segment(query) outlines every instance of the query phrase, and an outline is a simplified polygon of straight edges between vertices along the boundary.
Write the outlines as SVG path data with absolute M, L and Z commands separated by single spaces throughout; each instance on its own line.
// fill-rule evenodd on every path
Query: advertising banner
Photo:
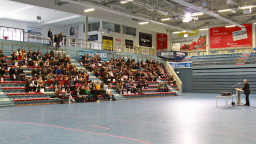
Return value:
M 133 49 L 134 44 L 133 46 L 133 40 L 129 40 L 125 39 L 125 44 L 126 48 L 127 48 Z
M 210 31 L 210 44 L 211 48 L 222 48 L 243 47 L 247 47 L 252 46 L 252 24 L 244 24 L 245 28 L 235 27 L 223 27 L 211 28 Z
M 75 26 L 71 26 L 69 29 L 69 33 L 70 37 L 77 38 L 79 34 L 79 25 L 73 25 Z
M 187 55 L 187 53 L 186 52 L 174 51 L 168 51 L 170 52 L 166 51 L 168 52 L 158 52 L 157 55 L 158 57 L 172 60 L 180 61 L 184 59 Z
M 166 49 L 167 49 L 167 45 L 168 41 L 167 34 L 157 34 L 157 50 Z
M 103 36 L 103 50 L 112 50 L 113 46 L 113 37 L 111 37 Z
M 152 35 L 150 34 L 140 32 L 139 35 L 139 45 L 142 46 L 148 47 L 152 47 Z
M 107 53 L 103 52 L 96 52 L 92 51 L 80 50 L 79 53 L 79 59 L 81 59 L 84 54 L 89 54 L 89 58 L 91 59 L 93 55 L 94 56 L 96 54 L 100 56 L 102 61 L 107 61 Z
M 27 32 L 33 34 L 41 34 L 41 28 L 33 26 L 27 26 Z
M 177 34 L 173 34 L 172 37 L 172 44 L 173 49 L 180 49 L 182 51 L 186 51 L 201 50 L 205 50 L 206 48 L 206 31 L 202 31 L 194 30 L 194 33 L 189 33 L 185 32 Z
M 169 63 L 170 65 L 173 69 L 184 68 L 192 68 L 192 62 L 171 62 Z

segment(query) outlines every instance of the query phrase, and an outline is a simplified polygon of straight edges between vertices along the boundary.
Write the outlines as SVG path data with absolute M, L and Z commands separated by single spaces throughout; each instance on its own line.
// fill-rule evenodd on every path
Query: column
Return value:
M 255 29 L 256 24 L 254 22 L 252 25 L 252 49 L 256 48 L 256 42 Z
M 168 40 L 167 51 L 172 51 L 172 31 L 167 30 L 168 34 Z
M 209 28 L 206 32 L 206 55 L 209 55 L 210 49 L 210 30 Z
M 125 45 L 124 32 L 124 26 L 125 25 L 121 24 L 121 51 L 120 52 L 124 51 L 122 50 L 126 48 Z M 119 53 L 119 48 L 118 51 Z M 130 48 L 129 47 L 129 49 L 130 49 Z
M 98 36 L 101 41 L 101 50 L 103 50 L 103 44 L 104 46 L 103 41 L 103 36 L 102 32 L 103 26 L 103 22 L 104 21 L 100 20 L 100 27 L 99 36 Z
M 88 16 L 85 16 L 85 48 L 88 48 Z

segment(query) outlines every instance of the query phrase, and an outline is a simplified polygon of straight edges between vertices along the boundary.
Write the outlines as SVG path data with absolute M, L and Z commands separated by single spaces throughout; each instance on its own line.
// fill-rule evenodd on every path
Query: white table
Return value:
M 217 106 L 217 98 L 225 98 L 226 104 L 227 107 L 228 105 L 228 99 L 230 98 L 237 97 L 237 95 L 233 95 L 231 96 L 216 96 L 216 108 Z

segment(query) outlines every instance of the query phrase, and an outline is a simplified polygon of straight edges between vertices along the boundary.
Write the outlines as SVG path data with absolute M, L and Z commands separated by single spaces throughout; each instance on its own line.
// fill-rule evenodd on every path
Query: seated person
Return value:
M 38 64 L 38 60 L 36 54 L 33 54 L 32 59 L 34 66 L 36 66 L 37 68 Z
M 32 89 L 33 88 L 29 85 L 32 83 L 32 79 L 33 78 L 29 77 L 28 78 L 26 81 L 25 87 L 25 91 L 30 93 Z
M 69 85 L 67 85 L 67 87 L 65 91 L 65 96 L 69 98 L 69 103 L 71 103 L 71 99 L 73 101 L 75 101 L 72 96 L 71 93 Z
M 95 86 L 96 89 L 95 90 L 96 94 L 99 94 L 100 90 L 100 86 L 99 81 L 98 81 Z
M 33 88 L 33 92 L 37 92 L 37 91 L 39 84 L 36 77 L 34 77 L 34 79 L 32 81 L 30 86 Z
M 130 82 L 131 87 L 130 85 L 131 93 L 132 93 L 136 94 L 137 92 L 137 90 L 135 84 L 132 82 Z
M 1 81 L 5 81 L 5 70 L 3 66 L 2 66 L 0 70 L 0 73 Z
M 16 71 L 14 66 L 12 66 L 9 70 L 9 75 L 10 75 L 12 80 L 15 80 L 16 78 Z
M 61 86 L 58 86 L 57 90 L 55 92 L 55 98 L 61 98 L 62 97 L 62 93 Z
M 121 94 L 123 94 L 124 93 L 123 86 L 122 82 L 119 80 L 117 80 L 116 85 L 116 91 Z
M 164 86 L 162 82 L 159 82 L 157 89 L 159 89 L 160 92 L 164 92 Z
M 111 95 L 111 90 L 109 85 L 106 91 L 106 93 L 107 94 L 103 95 L 104 99 L 110 100 L 111 97 L 113 97 L 112 93 Z
M 164 92 L 168 92 L 169 91 L 169 87 L 168 87 L 167 83 L 164 83 Z
M 19 61 L 19 66 L 21 66 L 25 65 L 25 61 L 23 59 L 22 54 L 19 54 L 17 57 L 18 63 Z
M 174 76 L 169 76 L 168 79 L 168 84 L 172 85 L 176 85 L 176 81 L 174 80 Z
M 7 68 L 7 63 L 5 57 L 2 57 L 1 63 L 1 67 L 4 67 L 5 71 Z
M 76 88 L 73 76 L 69 81 L 69 86 L 71 91 L 75 91 Z
M 45 89 L 44 82 L 41 76 L 40 76 L 38 80 L 38 85 L 39 83 L 38 88 L 38 92 L 45 92 Z
M 85 87 L 83 85 L 80 89 L 79 94 L 81 95 L 78 96 L 79 100 L 79 102 L 85 102 L 86 95 L 85 91 Z
M 17 71 L 17 77 L 18 77 L 20 81 L 24 81 L 25 79 L 25 75 L 23 70 L 21 66 L 19 66 L 19 69 Z
M 54 76 L 52 73 L 52 70 L 46 77 L 48 83 L 51 88 L 53 86 Z
M 141 82 L 138 82 L 138 84 L 136 86 L 138 93 L 143 93 L 143 88 L 142 90 L 143 87 Z

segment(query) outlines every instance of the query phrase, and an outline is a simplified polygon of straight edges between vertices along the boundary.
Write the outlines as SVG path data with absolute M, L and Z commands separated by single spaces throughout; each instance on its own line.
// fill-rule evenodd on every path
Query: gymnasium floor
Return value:
M 123 100 L 112 102 L 64 104 L 52 105 L 29 106 L 0 108 L 0 144 L 151 144 L 149 143 L 158 144 L 245 144 L 256 143 L 256 108 L 252 107 L 239 106 L 233 107 L 224 107 L 224 99 L 218 101 L 221 107 L 216 108 L 215 94 L 184 94 L 183 96 L 158 98 Z M 251 104 L 256 106 L 256 100 L 255 95 L 251 95 Z M 244 96 L 241 101 L 244 102 Z

